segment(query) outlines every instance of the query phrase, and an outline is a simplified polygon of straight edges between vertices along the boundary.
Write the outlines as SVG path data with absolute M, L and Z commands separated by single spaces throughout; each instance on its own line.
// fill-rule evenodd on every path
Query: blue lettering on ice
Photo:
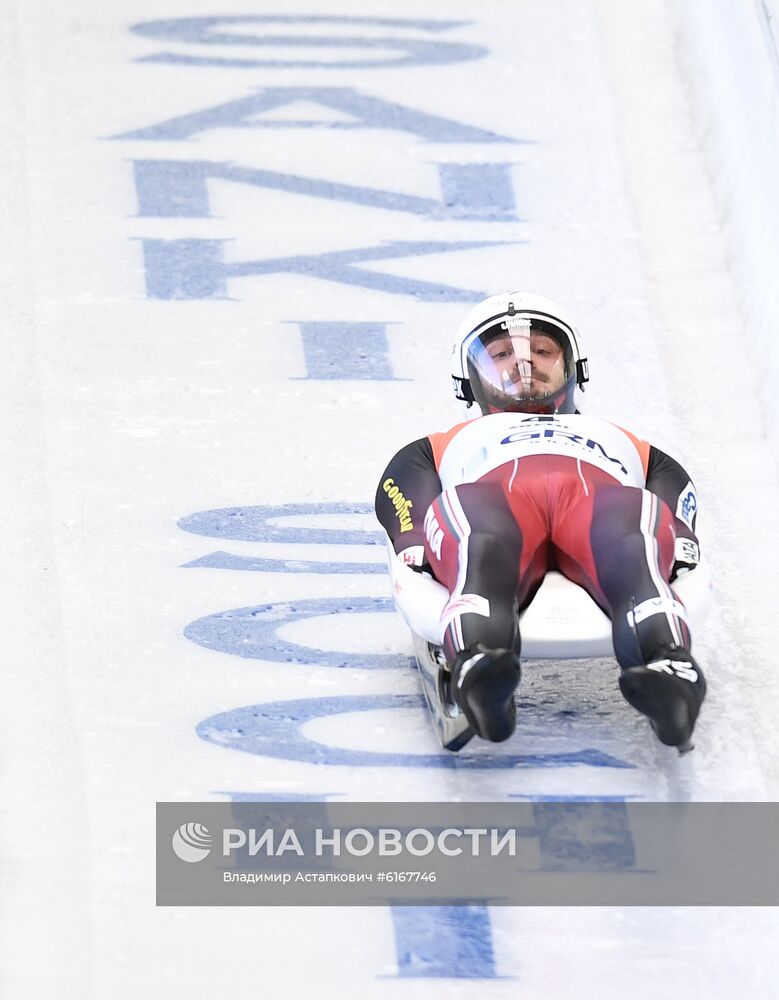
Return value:
M 624 795 L 617 795 L 601 794 L 597 795 L 575 794 L 540 794 L 508 793 L 507 798 L 512 799 L 521 799 L 525 801 L 544 803 L 553 802 L 624 802 L 639 798 L 639 796 L 630 794 Z
M 488 53 L 484 47 L 470 43 L 428 38 L 410 38 L 397 35 L 383 36 L 287 34 L 267 35 L 236 33 L 216 29 L 242 25 L 332 26 L 404 29 L 432 33 L 466 26 L 471 22 L 396 18 L 296 15 L 222 15 L 141 22 L 130 29 L 140 36 L 179 43 L 241 47 L 268 47 L 367 50 L 388 50 L 399 55 L 382 58 L 357 58 L 321 61 L 309 59 L 264 59 L 240 57 L 225 58 L 164 52 L 141 58 L 141 62 L 166 63 L 243 68 L 262 67 L 289 67 L 327 69 L 360 68 L 390 68 L 426 65 L 443 65 L 481 58 Z
M 430 143 L 513 143 L 521 141 L 448 119 L 382 100 L 351 88 L 337 87 L 302 87 L 266 87 L 244 97 L 117 135 L 116 139 L 181 141 L 215 129 L 282 129 L 287 128 L 376 129 L 410 133 Z M 258 116 L 300 102 L 322 106 L 350 116 L 351 120 L 323 120 L 277 119 L 261 120 Z
M 284 791 L 262 792 L 222 790 L 216 790 L 213 794 L 225 796 L 233 802 L 269 802 L 273 803 L 284 802 L 326 802 L 332 799 L 343 797 L 345 793 L 341 792 L 336 793 L 332 792 L 300 793 Z
M 307 373 L 304 380 L 357 380 L 408 381 L 395 378 L 391 365 L 385 323 L 376 322 L 324 321 L 298 322 L 302 339 Z
M 184 564 L 180 568 L 208 568 L 255 572 L 292 573 L 312 573 L 330 576 L 348 574 L 387 574 L 387 566 L 385 561 L 373 563 L 357 562 L 348 562 L 340 563 L 293 559 L 276 559 L 236 555 L 228 552 L 217 551 Z
M 606 802 L 534 802 L 533 813 L 538 838 L 540 869 L 547 871 L 614 871 L 634 869 L 636 856 L 626 803 L 614 800 Z
M 374 509 L 371 503 L 306 503 L 222 508 L 193 513 L 180 519 L 177 523 L 179 528 L 190 533 L 213 538 L 253 542 L 298 543 L 317 543 L 335 545 L 349 545 L 358 544 L 383 545 L 386 539 L 383 532 L 375 530 L 373 518 Z M 279 519 L 327 516 L 332 515 L 364 515 L 371 518 L 369 529 L 365 530 L 292 525 L 280 526 L 272 523 Z
M 307 870 L 329 868 L 329 861 L 315 855 L 313 851 L 313 829 L 330 827 L 329 803 L 317 795 L 276 796 L 271 795 L 231 796 L 231 819 L 235 826 L 247 829 L 296 829 L 301 819 L 301 813 L 296 803 L 304 802 L 313 803 L 305 811 L 304 829 L 300 830 L 306 856 L 299 859 L 299 866 Z M 233 863 L 238 869 L 252 864 L 249 844 L 244 844 L 232 853 Z M 264 801 L 268 803 L 267 809 L 263 805 Z M 307 844 L 307 833 L 310 840 Z
M 463 751 L 456 755 L 440 751 L 434 754 L 417 754 L 356 750 L 323 744 L 309 738 L 301 731 L 308 721 L 357 712 L 397 709 L 418 711 L 421 717 L 427 713 L 426 703 L 422 695 L 374 695 L 302 699 L 246 706 L 214 715 L 198 724 L 197 733 L 202 739 L 223 747 L 261 756 L 331 766 L 443 768 L 457 770 L 562 767 L 576 765 L 630 769 L 633 765 L 595 749 L 543 754 L 501 754 L 480 748 L 478 753 Z
M 362 263 L 421 256 L 502 245 L 506 241 L 483 241 L 421 242 L 393 241 L 384 245 L 324 253 L 230 263 L 224 261 L 223 250 L 226 240 L 214 239 L 142 239 L 147 291 L 148 298 L 169 300 L 228 299 L 227 280 L 285 273 L 393 294 L 411 296 L 426 302 L 474 302 L 483 298 L 485 293 L 364 269 L 355 265 Z
M 392 912 L 399 977 L 405 978 L 497 979 L 489 913 L 484 903 L 471 902 L 458 905 L 426 906 L 392 906 Z
M 134 160 L 133 165 L 139 217 L 211 218 L 208 181 L 218 180 L 271 190 L 444 220 L 470 220 L 492 222 L 516 221 L 514 194 L 510 173 L 511 164 L 506 162 L 473 164 L 437 163 L 442 191 L 442 200 L 288 174 L 225 163 L 197 160 Z
M 209 615 L 186 625 L 184 636 L 201 646 L 244 658 L 343 668 L 371 669 L 406 668 L 413 666 L 414 659 L 393 654 L 356 654 L 311 648 L 284 639 L 276 632 L 280 627 L 309 618 L 345 614 L 374 613 L 394 613 L 394 605 L 389 598 L 349 597 L 287 601 L 253 607 L 234 609 Z
M 223 240 L 190 239 L 160 240 L 142 239 L 146 290 L 147 297 L 154 299 L 173 300 L 227 299 L 223 258 Z
M 447 217 L 452 216 L 456 218 L 489 221 L 519 221 L 519 217 L 515 215 L 515 197 L 510 171 L 512 164 L 508 162 L 492 162 L 477 164 L 438 164 L 444 203 L 447 207 Z
M 629 823 L 629 815 L 623 804 L 641 797 L 634 794 L 619 795 L 555 794 L 508 793 L 508 798 L 526 800 L 534 803 L 534 816 L 539 836 L 543 835 L 542 866 L 545 870 L 593 871 L 634 869 L 635 861 L 635 845 Z M 586 803 L 592 812 L 573 812 L 566 817 L 560 810 L 560 802 L 580 808 Z M 545 813 L 542 806 L 554 803 L 554 809 Z M 571 820 L 569 830 L 563 830 L 566 818 Z

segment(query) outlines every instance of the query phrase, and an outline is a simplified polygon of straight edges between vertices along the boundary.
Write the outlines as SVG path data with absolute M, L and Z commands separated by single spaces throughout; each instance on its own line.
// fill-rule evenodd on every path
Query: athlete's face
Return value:
M 529 340 L 529 372 L 521 372 L 521 365 L 527 369 L 527 362 L 519 361 L 510 335 L 502 336 L 491 341 L 486 348 L 505 387 L 515 386 L 519 388 L 523 396 L 532 398 L 548 396 L 562 388 L 566 381 L 565 367 L 563 350 L 554 338 L 542 333 L 531 333 Z M 529 387 L 526 380 L 529 374 L 530 380 Z

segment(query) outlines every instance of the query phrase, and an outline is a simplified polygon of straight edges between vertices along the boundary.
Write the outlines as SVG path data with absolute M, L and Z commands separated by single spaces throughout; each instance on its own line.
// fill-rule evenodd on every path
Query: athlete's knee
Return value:
M 615 556 L 621 559 L 632 563 L 637 562 L 645 563 L 647 554 L 647 540 L 645 535 L 639 531 L 634 531 L 626 533 L 615 541 L 613 552 Z
M 630 531 L 613 539 L 607 550 L 598 553 L 598 568 L 600 577 L 605 589 L 609 589 L 608 585 L 611 580 L 623 586 L 628 581 L 647 572 L 648 566 L 648 558 L 654 558 L 652 549 L 648 549 L 646 536 L 641 531 Z
M 491 532 L 479 531 L 471 534 L 468 545 L 468 576 L 484 581 L 493 587 L 515 591 L 519 569 L 520 547 L 507 537 L 500 537 Z

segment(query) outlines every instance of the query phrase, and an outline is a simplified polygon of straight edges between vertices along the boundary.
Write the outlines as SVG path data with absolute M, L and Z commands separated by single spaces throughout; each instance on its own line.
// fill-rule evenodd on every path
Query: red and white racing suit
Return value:
M 651 662 L 675 646 L 690 650 L 691 640 L 684 608 L 669 587 L 679 536 L 696 552 L 697 495 L 688 474 L 674 459 L 625 430 L 603 420 L 580 414 L 535 415 L 497 412 L 408 444 L 390 462 L 377 489 L 376 512 L 396 551 L 411 565 L 427 566 L 451 595 L 444 613 L 444 653 L 451 664 L 457 652 L 482 642 L 486 647 L 520 649 L 517 612 L 529 604 L 548 570 L 555 569 L 585 589 L 612 620 L 615 653 L 622 667 Z

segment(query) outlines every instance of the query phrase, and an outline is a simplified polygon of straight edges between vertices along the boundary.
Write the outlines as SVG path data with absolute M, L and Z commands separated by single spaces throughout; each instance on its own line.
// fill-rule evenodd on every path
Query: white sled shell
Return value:
M 614 656 L 610 620 L 583 589 L 554 571 L 548 573 L 531 604 L 520 616 L 523 657 L 535 659 L 565 659 Z M 389 567 L 395 605 L 413 633 L 436 645 L 442 645 L 443 635 L 440 618 L 448 597 L 446 589 L 431 577 L 416 572 L 400 561 L 389 545 Z M 686 608 L 692 633 L 703 624 L 711 608 L 712 596 L 710 576 L 707 565 L 702 560 L 695 570 L 682 575 L 672 585 L 673 591 Z

